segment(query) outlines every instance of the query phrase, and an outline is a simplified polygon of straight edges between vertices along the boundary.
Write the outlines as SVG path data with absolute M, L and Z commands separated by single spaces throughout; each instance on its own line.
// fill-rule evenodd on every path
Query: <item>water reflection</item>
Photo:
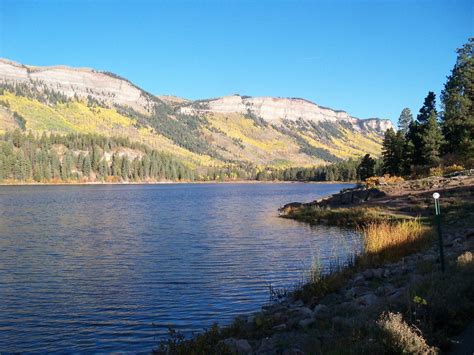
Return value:
M 325 264 L 331 256 L 343 256 L 358 243 L 352 232 L 326 227 L 313 227 L 277 217 L 276 208 L 290 201 L 308 201 L 340 190 L 340 185 L 286 184 L 253 185 L 234 184 L 230 185 L 73 186 L 0 187 L 0 335 L 0 351 L 133 351 L 147 351 L 156 345 L 156 339 L 165 334 L 170 324 L 188 333 L 208 327 L 213 321 L 228 322 L 237 314 L 255 310 L 268 299 L 268 284 L 278 287 L 288 287 L 296 283 L 316 256 Z

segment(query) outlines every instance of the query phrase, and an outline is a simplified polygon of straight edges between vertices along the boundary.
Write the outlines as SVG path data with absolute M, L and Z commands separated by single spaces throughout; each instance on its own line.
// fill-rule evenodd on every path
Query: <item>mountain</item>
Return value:
M 193 101 L 169 95 L 155 96 L 138 87 L 128 80 L 112 73 L 86 68 L 73 68 L 62 66 L 41 67 L 25 65 L 0 58 L 0 132 L 20 128 L 38 133 L 49 132 L 62 134 L 69 133 L 95 133 L 111 137 L 127 137 L 132 141 L 144 143 L 152 148 L 173 154 L 184 161 L 190 167 L 222 166 L 232 164 L 243 166 L 272 167 L 309 166 L 360 156 L 366 153 L 380 154 L 382 136 L 384 131 L 392 126 L 390 121 L 374 118 L 362 120 L 351 116 L 346 112 L 323 107 L 304 99 L 292 98 L 250 97 L 235 95 L 212 99 Z

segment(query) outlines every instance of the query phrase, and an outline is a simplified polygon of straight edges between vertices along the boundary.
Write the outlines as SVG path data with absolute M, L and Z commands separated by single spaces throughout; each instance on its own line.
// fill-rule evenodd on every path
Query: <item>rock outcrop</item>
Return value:
M 380 133 L 393 126 L 390 120 L 374 118 L 363 120 L 350 116 L 347 112 L 340 110 L 335 110 L 320 106 L 310 101 L 299 98 L 248 97 L 237 95 L 233 95 L 209 100 L 201 101 L 197 104 L 195 103 L 183 106 L 181 112 L 190 114 L 201 113 L 214 113 L 225 114 L 236 113 L 253 115 L 261 118 L 267 122 L 272 124 L 281 125 L 286 121 L 306 123 L 335 122 L 345 122 L 351 125 L 355 130 L 373 130 Z
M 16 85 L 17 84 L 22 84 L 33 87 L 37 90 L 51 90 L 56 91 L 70 98 L 75 96 L 80 97 L 91 97 L 99 101 L 109 104 L 116 104 L 124 106 L 128 106 L 142 113 L 148 113 L 150 106 L 150 99 L 151 95 L 142 90 L 127 80 L 119 77 L 111 73 L 102 72 L 87 68 L 73 68 L 65 66 L 52 66 L 42 67 L 25 65 L 4 59 L 0 59 L 0 83 Z

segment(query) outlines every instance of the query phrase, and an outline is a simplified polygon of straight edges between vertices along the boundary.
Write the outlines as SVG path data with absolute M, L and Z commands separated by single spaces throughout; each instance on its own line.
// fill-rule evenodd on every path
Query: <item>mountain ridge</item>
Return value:
M 178 153 L 196 166 L 235 163 L 248 163 L 260 166 L 309 166 L 359 156 L 366 153 L 379 154 L 382 135 L 385 129 L 392 127 L 391 121 L 375 118 L 359 119 L 342 110 L 334 110 L 301 98 L 254 97 L 234 95 L 210 99 L 190 100 L 170 95 L 155 96 L 119 75 L 90 68 L 77 68 L 60 65 L 43 67 L 27 65 L 0 58 L 0 107 L 0 131 L 12 127 L 12 115 L 21 116 L 24 121 L 24 128 L 36 131 L 98 133 L 108 135 L 125 135 L 172 153 Z

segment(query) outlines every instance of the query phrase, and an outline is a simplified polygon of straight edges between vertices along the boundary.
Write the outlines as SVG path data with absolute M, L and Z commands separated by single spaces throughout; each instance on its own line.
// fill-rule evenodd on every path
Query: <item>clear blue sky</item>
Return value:
M 455 49 L 474 35 L 473 1 L 412 1 L 217 1 L 38 1 L 0 0 L 0 56 L 27 64 L 38 65 L 61 64 L 94 68 L 114 72 L 125 77 L 150 92 L 157 94 L 172 94 L 193 99 L 214 97 L 237 93 L 256 96 L 303 97 L 322 105 L 345 110 L 358 117 L 386 117 L 396 120 L 403 107 L 407 106 L 417 113 L 428 90 L 439 92 L 456 59 Z

